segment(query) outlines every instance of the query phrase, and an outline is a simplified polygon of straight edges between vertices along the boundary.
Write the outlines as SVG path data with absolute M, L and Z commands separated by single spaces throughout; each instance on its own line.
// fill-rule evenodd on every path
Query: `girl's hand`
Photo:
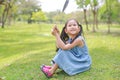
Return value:
M 60 33 L 60 32 L 57 26 L 55 24 L 55 30 L 56 30 L 59 35 Z
M 55 25 L 52 30 L 52 32 L 51 30 L 52 35 L 56 36 L 60 34 L 60 32 L 56 25 Z

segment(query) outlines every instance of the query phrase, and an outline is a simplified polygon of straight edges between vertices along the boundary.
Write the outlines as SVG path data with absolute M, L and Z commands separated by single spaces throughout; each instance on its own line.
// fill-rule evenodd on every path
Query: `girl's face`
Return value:
M 66 26 L 65 31 L 69 36 L 75 35 L 75 36 L 79 33 L 80 29 L 80 28 L 75 20 L 72 20 L 68 21 L 68 22 Z

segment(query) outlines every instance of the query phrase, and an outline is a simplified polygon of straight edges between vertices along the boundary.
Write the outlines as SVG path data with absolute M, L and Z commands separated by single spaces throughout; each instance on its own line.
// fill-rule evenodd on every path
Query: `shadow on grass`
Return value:
M 100 31 L 92 32 L 91 31 L 86 33 L 93 34 L 104 35 L 108 36 L 109 35 L 117 37 L 120 37 L 120 30 L 111 30 L 110 32 L 103 30 L 98 30 Z
M 101 32 L 105 35 L 111 35 L 116 37 L 120 37 L 120 31 L 110 31 L 112 32 L 107 33 L 109 32 Z

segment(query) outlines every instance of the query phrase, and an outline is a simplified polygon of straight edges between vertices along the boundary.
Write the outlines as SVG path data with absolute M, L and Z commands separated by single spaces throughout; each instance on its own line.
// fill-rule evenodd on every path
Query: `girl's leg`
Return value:
M 58 69 L 58 65 L 56 63 L 54 64 L 53 64 L 52 68 L 49 70 L 51 74 L 54 74 L 57 69 Z

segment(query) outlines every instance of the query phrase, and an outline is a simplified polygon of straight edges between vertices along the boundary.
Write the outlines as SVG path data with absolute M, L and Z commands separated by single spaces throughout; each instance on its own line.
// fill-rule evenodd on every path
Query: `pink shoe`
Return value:
M 41 70 L 45 75 L 46 77 L 50 78 L 54 75 L 50 73 L 48 68 L 47 68 L 43 66 L 41 66 Z
M 46 68 L 51 69 L 51 66 L 48 66 L 43 64 L 42 66 Z

